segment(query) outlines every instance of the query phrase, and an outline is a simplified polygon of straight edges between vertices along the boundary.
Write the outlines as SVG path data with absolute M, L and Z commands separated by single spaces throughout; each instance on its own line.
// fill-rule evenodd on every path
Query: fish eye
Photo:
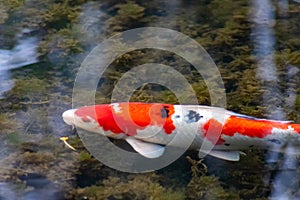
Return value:
M 163 106 L 163 108 L 161 108 L 161 117 L 164 118 L 168 118 L 169 116 L 169 107 L 167 106 Z

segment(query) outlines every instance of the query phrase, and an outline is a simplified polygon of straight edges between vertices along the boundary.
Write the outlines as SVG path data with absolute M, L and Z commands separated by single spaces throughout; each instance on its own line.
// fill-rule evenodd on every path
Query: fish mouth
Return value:
M 62 117 L 64 121 L 66 124 L 74 126 L 75 124 L 75 112 L 78 110 L 76 109 L 72 109 L 65 111 L 62 115 Z

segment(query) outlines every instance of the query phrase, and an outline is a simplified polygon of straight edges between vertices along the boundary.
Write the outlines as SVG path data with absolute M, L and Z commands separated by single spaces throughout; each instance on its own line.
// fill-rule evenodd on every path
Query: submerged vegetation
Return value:
M 145 8 L 139 5 L 132 1 L 128 1 L 127 3 L 122 4 L 118 4 L 112 9 L 117 9 L 117 14 L 107 20 L 107 25 L 106 29 L 108 33 L 112 34 L 133 28 L 140 27 L 144 26 L 141 20 L 142 20 L 145 13 Z
M 47 85 L 46 80 L 42 80 L 37 78 L 25 78 L 25 79 L 17 81 L 14 87 L 8 94 L 11 98 L 16 98 L 19 100 L 23 100 L 27 99 L 31 101 L 35 101 L 40 99 L 41 98 L 46 98 L 47 94 Z
M 0 134 L 3 133 L 7 132 L 8 131 L 13 131 L 13 129 L 15 125 L 12 120 L 7 113 L 3 113 L 5 114 L 0 114 Z
M 155 174 L 140 174 L 133 176 L 129 175 L 128 180 L 123 181 L 118 177 L 110 177 L 104 180 L 98 185 L 96 185 L 77 190 L 74 195 L 77 196 L 72 199 L 80 199 L 85 198 L 93 200 L 110 199 L 108 198 L 121 199 L 151 199 L 172 200 L 170 199 L 180 200 L 185 198 L 184 193 L 180 191 L 174 191 L 170 189 L 167 189 L 159 184 L 159 177 Z
M 44 40 L 40 42 L 39 47 L 39 52 L 41 56 L 52 55 L 58 58 L 61 58 L 69 56 L 73 54 L 79 53 L 83 51 L 81 47 L 80 43 L 78 39 L 79 37 L 79 32 L 74 29 L 72 29 L 64 28 L 57 31 L 52 31 L 56 34 L 49 34 Z
M 64 110 L 71 108 L 73 83 L 76 71 L 85 55 L 103 39 L 123 31 L 144 26 L 161 26 L 179 31 L 198 41 L 209 53 L 219 68 L 226 90 L 228 109 L 244 114 L 259 117 L 266 117 L 266 109 L 275 101 L 279 101 L 287 120 L 300 121 L 300 82 L 299 78 L 300 58 L 299 20 L 300 6 L 291 1 L 285 14 L 280 14 L 277 7 L 274 27 L 276 42 L 274 46 L 274 59 L 278 76 L 279 90 L 263 105 L 266 81 L 259 79 L 257 72 L 257 61 L 253 54 L 254 50 L 251 16 L 251 6 L 248 1 L 240 0 L 234 2 L 227 0 L 216 0 L 200 2 L 188 2 L 180 1 L 178 5 L 157 1 L 150 2 L 105 0 L 101 1 L 79 0 L 14 1 L 0 0 L 0 27 L 14 26 L 13 31 L 2 30 L 10 40 L 14 40 L 16 30 L 27 28 L 35 30 L 31 34 L 39 38 L 38 51 L 42 62 L 13 71 L 15 82 L 14 88 L 5 94 L 5 98 L 0 100 L 0 136 L 3 140 L 0 164 L 0 182 L 10 182 L 17 185 L 20 194 L 42 188 L 62 194 L 60 199 L 192 199 L 268 199 L 274 184 L 274 175 L 281 167 L 264 162 L 263 151 L 249 151 L 247 157 L 242 158 L 239 163 L 230 163 L 209 158 L 201 162 L 189 158 L 176 166 L 175 177 L 167 177 L 165 173 L 171 166 L 156 173 L 138 174 L 130 174 L 118 172 L 103 165 L 87 152 L 78 137 L 71 137 L 70 144 L 76 148 L 76 153 L 68 149 L 58 140 L 60 136 L 72 134 L 70 128 L 62 122 L 60 115 Z M 115 85 L 124 74 L 136 66 L 146 63 L 162 63 L 172 67 L 183 75 L 189 82 L 195 91 L 199 104 L 210 105 L 209 92 L 203 79 L 193 66 L 182 58 L 170 52 L 152 49 L 144 49 L 130 52 L 119 57 L 112 63 L 101 78 L 96 95 L 96 103 L 108 103 Z M 144 84 L 133 91 L 130 101 L 177 103 L 180 98 L 167 88 L 156 84 Z M 99 26 L 98 35 L 87 39 L 89 28 Z M 178 168 L 189 166 L 184 171 L 186 182 L 181 180 L 182 175 Z M 166 81 L 174 82 L 173 78 L 164 73 Z M 295 186 L 300 182 L 294 176 L 291 181 Z M 0 36 L 0 45 L 6 43 L 4 36 Z M 142 77 L 130 77 L 131 83 Z M 42 186 L 31 184 L 37 180 Z M 278 163 L 284 162 L 284 158 L 279 157 Z M 84 11 L 88 17 L 82 21 Z M 181 181 L 181 185 L 173 184 Z M 99 10 L 105 14 L 100 15 Z M 293 191 L 297 195 L 298 191 Z

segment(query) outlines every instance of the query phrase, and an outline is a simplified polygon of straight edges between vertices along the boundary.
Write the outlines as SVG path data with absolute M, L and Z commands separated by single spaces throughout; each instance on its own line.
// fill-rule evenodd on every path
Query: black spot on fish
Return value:
M 180 115 L 176 115 L 175 118 L 180 118 Z
M 167 106 L 163 106 L 163 108 L 161 110 L 161 117 L 164 118 L 168 118 L 169 116 L 169 107 Z
M 270 139 L 267 141 L 280 145 L 281 143 L 279 140 L 275 139 Z
M 191 123 L 199 121 L 203 116 L 201 116 L 198 112 L 191 110 L 190 109 L 187 115 L 186 114 L 186 119 L 187 123 Z
M 230 146 L 230 144 L 228 143 L 224 143 L 225 146 Z

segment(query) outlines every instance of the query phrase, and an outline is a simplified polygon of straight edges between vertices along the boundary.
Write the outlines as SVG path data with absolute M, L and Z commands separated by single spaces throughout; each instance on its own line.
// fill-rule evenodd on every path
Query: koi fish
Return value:
M 154 103 L 148 103 L 131 102 L 127 103 L 121 103 L 103 104 L 78 108 L 65 111 L 62 116 L 65 123 L 92 132 L 98 133 L 105 136 L 116 139 L 122 139 L 128 142 L 136 152 L 147 158 L 157 158 L 164 154 L 165 145 L 169 144 L 175 136 L 179 134 L 184 137 L 190 137 L 189 132 L 196 130 L 196 134 L 189 148 L 199 150 L 204 141 L 210 143 L 213 147 L 207 154 L 222 159 L 232 161 L 238 161 L 240 158 L 241 150 L 256 148 L 268 149 L 277 151 L 288 142 L 298 146 L 300 139 L 300 124 L 295 124 L 289 121 L 279 121 L 275 120 L 261 119 L 240 114 L 223 109 L 223 120 L 217 117 L 215 113 L 220 111 L 221 108 L 197 105 L 178 105 Z M 179 149 L 182 145 L 178 143 Z

